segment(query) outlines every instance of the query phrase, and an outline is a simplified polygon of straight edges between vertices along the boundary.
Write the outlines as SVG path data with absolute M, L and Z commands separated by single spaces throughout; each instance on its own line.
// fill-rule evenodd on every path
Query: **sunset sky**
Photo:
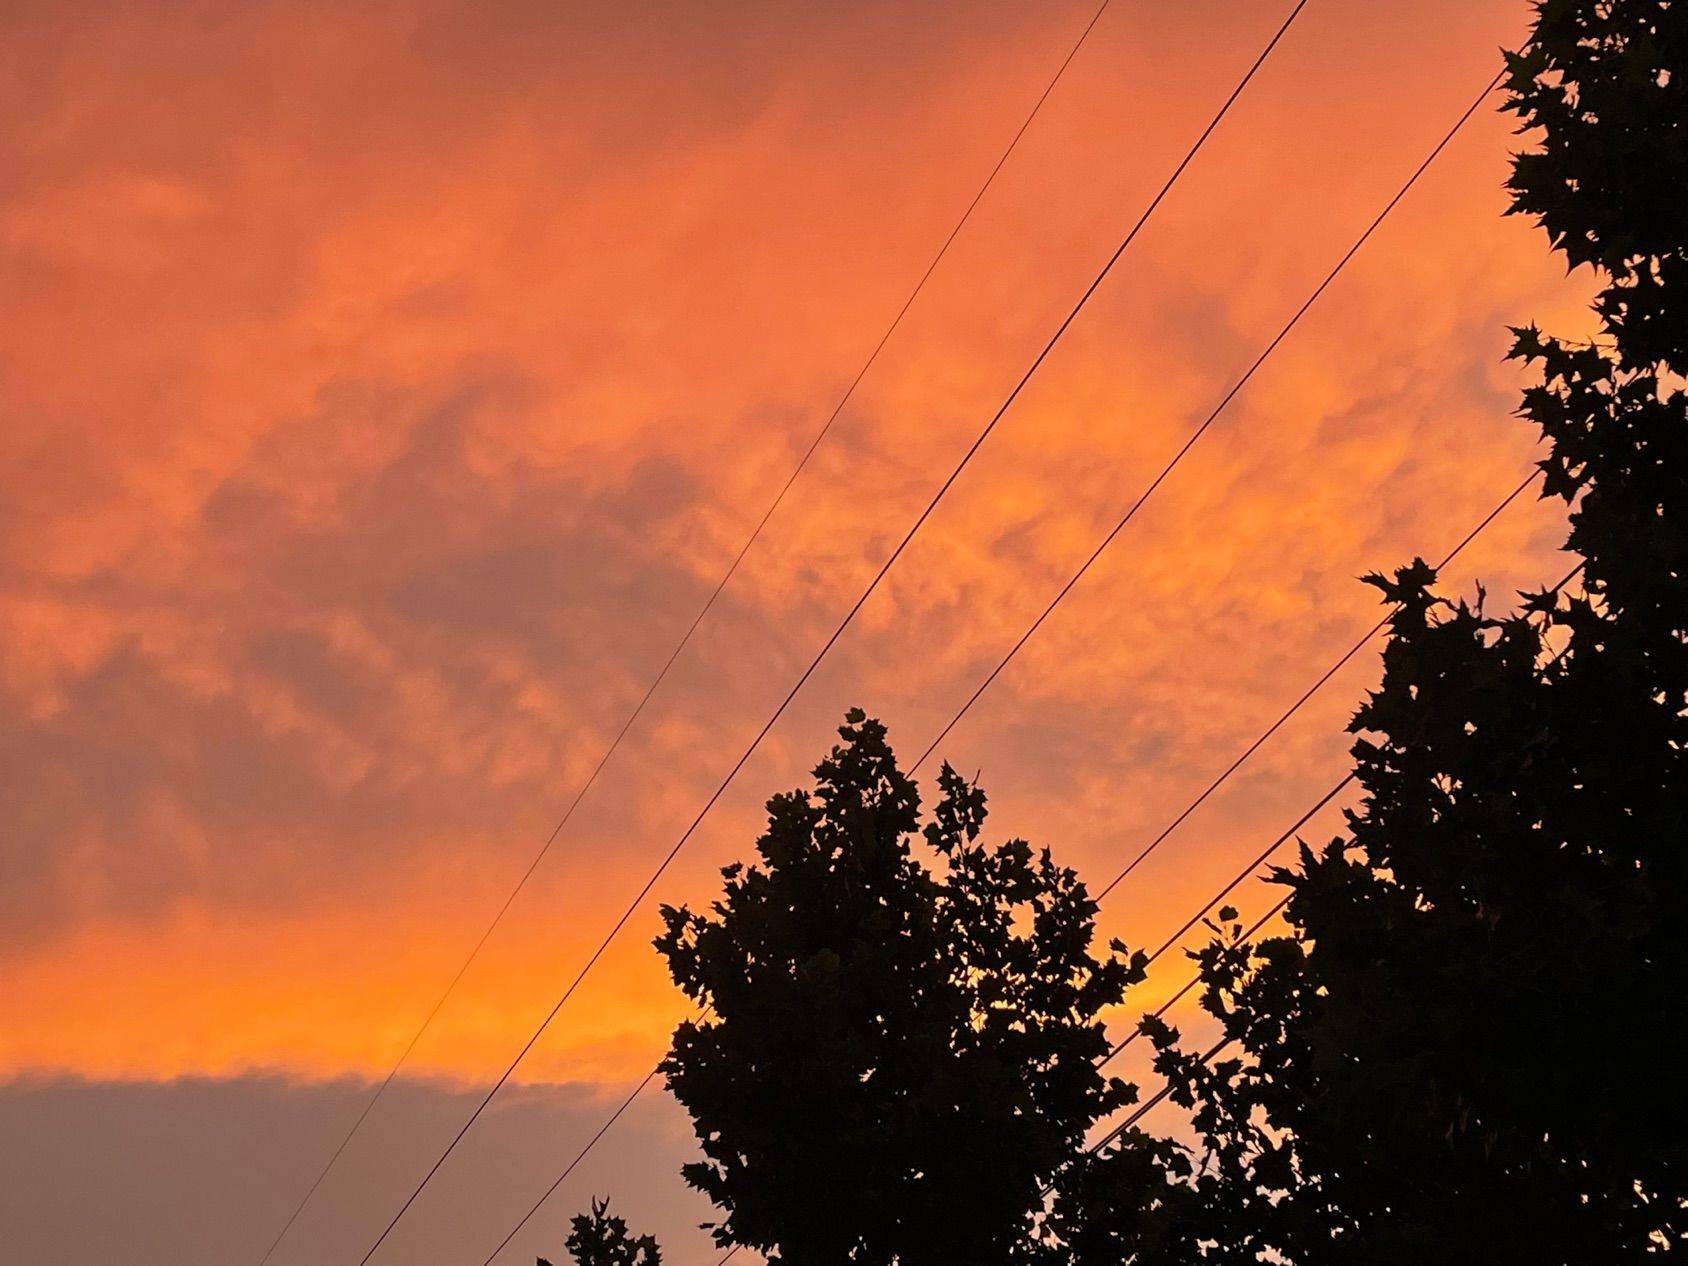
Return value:
M 761 3 L 23 4 L 0 11 L 0 1220 L 9 1256 L 36 1265 L 251 1266 L 489 920 L 869 352 L 1095 9 L 1095 1 L 820 4 Z M 1585 279 L 1565 276 L 1532 224 L 1502 215 L 1511 121 L 1486 107 L 940 750 L 991 794 L 993 831 L 1046 843 L 1100 887 L 1380 614 L 1361 573 L 1447 552 L 1530 468 L 1533 435 L 1511 415 L 1524 371 L 1503 362 L 1509 322 L 1585 332 Z M 775 706 L 1282 19 L 1289 0 L 1114 1 L 764 536 L 275 1263 L 354 1263 Z M 1315 1 L 656 891 L 658 901 L 702 903 L 753 841 L 763 800 L 804 781 L 849 705 L 880 716 L 912 760 L 1469 103 L 1528 22 L 1524 0 Z M 658 1055 L 685 1007 L 651 948 L 655 905 L 640 912 L 376 1262 L 475 1266 Z M 1344 772 L 1345 722 L 1376 669 L 1369 653 L 1348 668 L 1104 905 L 1104 930 L 1150 948 Z M 684 1115 L 654 1091 L 500 1260 L 561 1257 L 567 1216 L 606 1191 L 683 1266 L 714 1261 L 676 1168 L 691 1153 Z M 1449 569 L 1449 589 L 1498 602 L 1560 576 L 1561 513 L 1524 498 Z M 1186 965 L 1169 957 L 1118 1023 L 1182 985 Z M 1249 918 L 1271 899 L 1254 884 L 1236 902 Z

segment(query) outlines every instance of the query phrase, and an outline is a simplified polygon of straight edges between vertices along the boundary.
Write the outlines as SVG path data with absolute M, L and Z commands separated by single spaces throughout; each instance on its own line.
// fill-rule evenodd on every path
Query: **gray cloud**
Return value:
M 0 1082 L 0 1217 L 8 1260 L 38 1266 L 226 1266 L 257 1261 L 372 1088 L 356 1081 L 306 1087 L 276 1078 L 135 1083 Z M 625 1091 L 542 1085 L 516 1089 L 500 1099 L 475 1137 L 439 1178 L 382 1254 L 387 1266 L 454 1266 L 481 1261 L 596 1128 Z M 402 1080 L 394 1084 L 359 1139 L 273 1260 L 278 1266 L 357 1259 L 479 1094 Z M 709 1207 L 686 1188 L 676 1172 L 690 1145 L 684 1116 L 659 1087 L 652 1087 L 501 1260 L 509 1266 L 527 1266 L 539 1252 L 560 1260 L 568 1217 L 595 1195 L 609 1194 L 632 1221 L 661 1235 L 678 1263 L 708 1255 L 698 1226 Z

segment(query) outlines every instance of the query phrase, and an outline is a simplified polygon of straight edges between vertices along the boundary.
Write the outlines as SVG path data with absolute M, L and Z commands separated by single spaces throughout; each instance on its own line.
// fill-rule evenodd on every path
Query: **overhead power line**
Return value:
M 1192 927 L 1283 845 L 1354 778 L 1351 774 L 1301 815 L 1295 823 L 1212 897 L 1146 960 L 1145 967 L 1152 965 L 1187 934 Z M 638 1095 L 646 1088 L 660 1070 L 660 1062 L 641 1082 L 549 1188 L 482 1264 L 488 1266 L 566 1179 Z M 1436 567 L 1440 572 L 1499 516 L 1539 475 L 1535 471 L 1496 505 Z M 1170 1088 L 1163 1089 L 1087 1150 L 1093 1154 L 1136 1123 L 1169 1095 Z M 1287 891 L 1242 933 L 1240 939 L 1246 942 L 1254 937 L 1287 906 L 1292 894 Z M 1159 1019 L 1201 983 L 1199 971 L 1148 1016 Z M 1142 1027 L 1136 1027 L 1095 1064 L 1104 1067 L 1142 1036 Z M 1558 593 L 1582 571 L 1584 564 L 1579 563 L 1546 592 Z M 1225 771 L 1215 784 L 1224 782 L 1260 745 L 1259 740 Z M 1267 731 L 1267 737 L 1314 693 L 1307 690 L 1279 723 Z M 1227 1043 L 1223 1040 L 1200 1058 L 1205 1064 Z M 1356 652 L 1349 650 L 1336 663 L 1338 668 Z M 1212 792 L 1212 786 L 1191 805 L 1192 809 Z M 1176 818 L 1174 825 L 1190 815 L 1188 809 Z M 1330 670 L 1319 679 L 1319 686 L 1330 679 Z M 1054 1186 L 1051 1182 L 1040 1194 L 1047 1196 Z M 1373 630 L 1373 634 L 1387 623 L 1387 617 Z M 1156 838 L 1164 840 L 1170 829 Z
M 1305 691 L 1152 840 L 1150 848 L 1159 846 L 1244 764 L 1324 685 L 1386 626 L 1390 617 L 1386 615 Z M 482 1266 L 490 1266 L 589 1154 L 614 1123 L 643 1092 L 661 1069 L 660 1060 L 619 1106 L 485 1259 Z M 1440 572 L 1493 523 L 1540 474 L 1534 470 L 1481 519 L 1436 567 Z M 1143 851 L 1094 898 L 1100 902 L 1126 878 L 1149 849 Z M 1192 979 L 1151 1015 L 1158 1019 L 1199 983 L 1199 976 Z M 1244 934 L 1244 940 L 1252 936 L 1289 901 L 1287 894 Z M 1138 1038 L 1141 1030 L 1135 1030 L 1115 1046 L 1097 1066 L 1102 1067 Z M 1310 812 L 1274 844 L 1274 849 L 1310 817 Z M 1169 945 L 1156 952 L 1157 959 Z
M 1144 505 L 1334 281 L 1500 82 L 1504 71 L 1494 77 L 1465 111 L 1297 310 L 1142 493 L 997 664 L 918 758 L 914 769 L 923 764 L 1033 636 Z
M 1182 939 L 1192 927 L 1262 865 L 1357 776 L 1351 773 L 1324 795 L 1266 849 L 1217 892 L 1146 960 L 1145 966 L 1151 965 Z M 1092 1156 L 1140 1122 L 1144 1116 L 1169 1097 L 1173 1087 L 1168 1083 L 1149 1099 L 1129 1113 L 1126 1118 L 1085 1149 Z M 1285 893 L 1242 934 L 1239 940 L 1247 942 L 1287 906 L 1293 893 Z M 1510 494 L 1452 552 L 1456 555 L 1535 479 L 1534 474 Z M 1197 986 L 1201 979 L 1199 972 L 1149 1015 L 1159 1018 Z M 1143 1033 L 1141 1025 L 1094 1064 L 1098 1069 L 1108 1064 Z M 1223 1036 L 1197 1058 L 1205 1066 L 1234 1040 L 1228 1036 Z M 1582 571 L 1586 563 L 1579 562 L 1559 581 L 1545 591 L 1556 595 Z M 1039 1191 L 1045 1199 L 1057 1184 L 1052 1180 Z M 718 1262 L 719 1266 L 739 1251 L 736 1245 Z
M 565 810 L 385 1076 L 331 1154 L 260 1259 L 259 1266 L 266 1265 L 439 1014 L 604 770 L 740 567 L 885 348 L 1008 161 L 1113 1 L 1102 0 L 926 267 L 777 492 L 666 659 L 570 801 Z
M 1255 935 L 1288 904 L 1291 894 L 1286 892 L 1242 934 L 1242 940 L 1247 941 Z M 1148 1013 L 1149 1018 L 1160 1019 L 1200 983 L 1201 978 L 1199 972 L 1189 980 L 1174 994 L 1152 1012 Z M 1096 1064 L 1098 1068 L 1105 1066 L 1136 1041 L 1144 1032 L 1139 1026 L 1133 1029 L 1127 1036 L 1113 1046 L 1107 1055 Z
M 1351 771 L 1326 792 L 1287 830 L 1224 885 L 1152 954 L 1146 959 L 1145 966 L 1151 965 L 1179 943 L 1194 926 L 1247 879 L 1254 874 L 1317 813 L 1359 777 L 1358 773 Z M 1549 594 L 1557 594 L 1583 570 L 1584 563 L 1579 562 L 1558 582 L 1545 591 Z M 1106 1059 L 1110 1058 L 1130 1042 L 1123 1042 Z
M 1269 726 L 1176 817 L 1139 852 L 1096 896 L 1098 901 L 1106 897 L 1131 874 L 1259 749 L 1357 654 L 1387 627 L 1393 612 L 1381 618 Z M 1435 566 L 1438 572 L 1444 569 L 1519 496 L 1539 477 L 1539 470 L 1533 470 Z
M 1086 1150 L 1093 1155 L 1098 1153 L 1109 1143 L 1134 1126 L 1153 1109 L 1170 1096 L 1173 1087 L 1167 1083 L 1158 1092 L 1128 1115 L 1129 1116 Z M 1206 1065 L 1231 1042 L 1230 1037 L 1223 1037 L 1197 1058 L 1199 1063 Z M 1052 1184 L 1041 1193 L 1045 1196 L 1054 1188 Z
M 1173 947 L 1203 918 L 1251 874 L 1264 878 L 1258 869 L 1341 790 L 1358 777 L 1351 772 L 1301 816 L 1296 823 L 1217 892 L 1146 960 L 1145 967 L 1151 965 Z M 1093 1155 L 1134 1125 L 1150 1110 L 1170 1095 L 1171 1087 L 1167 1086 L 1086 1150 Z M 1239 941 L 1248 942 L 1288 905 L 1293 893 L 1285 892 L 1239 936 Z M 1199 970 L 1176 992 L 1146 1017 L 1159 1019 L 1201 983 Z M 1095 1064 L 1097 1068 L 1104 1067 L 1142 1036 L 1144 1030 L 1140 1024 Z M 1547 590 L 1548 594 L 1557 594 L 1583 570 L 1584 564 L 1579 562 L 1562 579 Z M 1225 1036 L 1198 1059 L 1205 1065 L 1232 1040 Z M 1500 504 L 1502 509 L 1535 479 L 1534 474 Z M 1458 548 L 1462 548 L 1494 517 L 1492 513 Z M 1046 1197 L 1055 1185 L 1052 1181 L 1040 1193 Z
M 489 1266 L 502 1252 L 593 1150 L 600 1141 L 661 1071 L 663 1061 L 659 1060 L 588 1140 L 541 1196 L 537 1199 L 486 1258 L 483 1266 Z
M 1286 18 L 1049 339 L 963 455 L 868 584 L 680 836 L 526 1042 L 460 1128 L 361 1259 L 360 1266 L 365 1266 L 426 1187 L 584 980 L 673 861 L 849 626 L 1034 376 L 1203 147 L 1309 1 L 1297 0 Z
M 1358 239 L 1174 457 L 1149 488 L 1127 512 L 975 692 L 910 768 L 917 770 L 1006 665 L 1028 641 L 1153 492 L 1317 300 L 1500 82 L 1498 74 L 1483 90 Z M 1203 792 L 1157 835 L 1135 859 L 1100 892 L 1098 900 L 1110 893 L 1258 750 L 1387 624 L 1387 615 L 1346 652 L 1206 788 Z M 489 1266 L 586 1156 L 609 1125 L 605 1126 L 536 1201 L 485 1260 Z M 1443 569 L 1489 526 L 1538 476 L 1534 470 L 1506 495 L 1437 565 Z M 1352 780 L 1352 776 L 1337 785 L 1262 855 L 1263 861 Z M 616 1111 L 618 1117 L 653 1079 L 660 1066 L 652 1069 Z M 1193 925 L 1194 920 L 1151 957 L 1151 962 L 1163 955 Z M 1226 893 L 1247 878 L 1247 871 L 1227 886 Z
M 1233 775 L 1366 645 L 1386 627 L 1394 611 L 1390 611 L 1344 653 L 1160 832 L 1095 898 L 1099 903 L 1132 873 L 1148 852 L 1159 846 Z M 651 1069 L 485 1259 L 482 1266 L 490 1266 L 572 1173 L 659 1073 L 660 1063 Z M 1220 893 L 1212 898 L 1144 963 L 1149 967 L 1175 945 L 1207 912 L 1311 819 L 1349 780 L 1345 780 L 1316 803 Z M 1443 571 L 1469 546 L 1540 476 L 1535 469 L 1499 501 L 1436 565 L 1437 572 Z M 1289 902 L 1287 893 L 1242 935 L 1245 940 L 1254 935 Z M 1157 1019 L 1198 985 L 1200 976 L 1192 978 L 1152 1014 Z M 1097 1065 L 1104 1066 L 1137 1039 L 1141 1030 L 1132 1030 Z M 1580 566 L 1552 588 L 1557 591 L 1573 578 Z
M 1257 873 L 1260 866 L 1341 788 L 1354 780 L 1356 775 L 1350 774 L 1302 817 L 1300 821 L 1213 896 L 1148 960 L 1150 964 L 1175 944 L 1251 873 Z M 1251 939 L 1288 905 L 1293 893 L 1287 891 L 1239 936 L 1243 943 Z M 1199 971 L 1149 1016 L 1159 1019 L 1199 984 L 1201 977 Z M 1166 1097 L 1168 1089 L 1164 1090 L 1130 1118 L 1089 1149 L 1093 1153 L 1133 1125 L 1143 1112 Z M 1098 1069 L 1108 1064 L 1141 1036 L 1144 1030 L 1139 1026 L 1114 1046 L 1097 1064 Z M 1558 582 L 1545 591 L 1549 594 L 1557 594 L 1582 572 L 1585 563 L 1579 562 Z M 1217 1051 L 1229 1042 L 1228 1037 L 1201 1057 L 1200 1062 L 1207 1063 Z

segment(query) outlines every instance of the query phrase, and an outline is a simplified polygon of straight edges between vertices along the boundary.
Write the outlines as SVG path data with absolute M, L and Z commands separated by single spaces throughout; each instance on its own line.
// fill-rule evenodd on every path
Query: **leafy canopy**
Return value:
M 592 1200 L 589 1213 L 574 1216 L 565 1246 L 577 1266 L 661 1266 L 661 1253 L 653 1236 L 631 1237 L 624 1219 L 608 1214 L 608 1200 Z M 546 1259 L 539 1258 L 537 1266 L 552 1266 Z
M 656 943 L 678 985 L 710 1013 L 678 1028 L 665 1066 L 670 1088 L 690 1112 L 705 1160 L 686 1166 L 684 1175 L 725 1213 L 714 1234 L 719 1243 L 751 1246 L 781 1261 L 809 1264 L 1007 1262 L 1030 1253 L 1043 1185 L 1078 1154 L 1091 1124 L 1135 1099 L 1136 1089 L 1094 1067 L 1109 1047 L 1099 1013 L 1142 976 L 1142 956 L 1093 952 L 1095 905 L 1074 873 L 1021 840 L 984 844 L 985 794 L 945 765 L 938 779 L 941 797 L 922 830 L 916 784 L 899 769 L 881 724 L 853 710 L 840 731 L 842 741 L 814 771 L 815 788 L 773 797 L 754 864 L 727 867 L 723 895 L 705 912 L 665 908 L 665 931 Z
M 1681 388 L 1688 363 L 1688 8 L 1678 0 L 1541 0 L 1530 45 L 1509 60 L 1508 103 L 1535 144 L 1513 164 L 1513 211 L 1534 216 L 1570 263 L 1598 273 L 1600 338 L 1593 346 L 1518 329 L 1513 356 L 1542 368 L 1520 411 L 1545 439 L 1543 495 L 1565 501 L 1584 594 L 1526 593 L 1517 612 L 1492 614 L 1480 589 L 1472 600 L 1445 600 L 1422 561 L 1370 580 L 1396 608 L 1379 686 L 1356 713 L 1354 755 L 1363 797 L 1340 836 L 1276 877 L 1290 888 L 1289 934 L 1249 946 L 1234 929 L 1199 955 L 1207 1007 L 1234 1043 L 1229 1061 L 1204 1066 L 1165 1025 L 1149 1026 L 1177 1099 L 1194 1110 L 1203 1156 L 1185 1237 L 1212 1262 L 1258 1262 L 1263 1252 L 1293 1263 L 1630 1262 L 1683 1244 L 1688 1193 L 1688 1087 L 1671 1057 L 1688 1027 L 1688 804 L 1688 399 Z M 1093 1219 L 1134 1217 L 1130 1206 L 1092 1209 Z

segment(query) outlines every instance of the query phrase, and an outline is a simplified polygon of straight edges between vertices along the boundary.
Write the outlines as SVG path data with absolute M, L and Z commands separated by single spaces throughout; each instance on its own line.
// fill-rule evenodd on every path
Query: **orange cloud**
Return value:
M 10 770 L 0 897 L 0 1073 L 380 1075 L 709 590 L 1071 39 L 1077 11 L 737 8 L 716 15 L 435 2 L 298 13 L 288 5 L 170 14 L 39 6 L 12 18 L 0 148 L 15 174 L 1 193 L 0 744 Z M 1482 115 L 942 750 L 983 772 L 1002 827 L 1051 843 L 1101 882 L 1376 616 L 1357 573 L 1450 548 L 1530 461 L 1502 324 L 1534 317 L 1576 329 L 1581 301 L 1524 223 L 1502 220 L 1506 122 Z M 1503 3 L 1311 10 L 666 882 L 662 898 L 706 900 L 718 865 L 746 849 L 764 795 L 800 782 L 851 702 L 885 715 L 911 757 L 939 727 L 1452 120 L 1523 19 Z M 1278 18 L 1268 6 L 1207 4 L 1113 12 L 1084 53 L 484 963 L 418 1056 L 418 1071 L 469 1081 L 497 1068 L 873 570 Z M 1341 769 L 1341 724 L 1371 668 L 1358 663 L 1108 907 L 1108 929 L 1150 944 Z M 537 1080 L 621 1078 L 647 1065 L 679 1011 L 648 948 L 648 915 L 613 953 L 527 1074 Z M 1461 561 L 1453 579 L 1509 586 L 1554 578 L 1552 508 L 1519 506 Z

